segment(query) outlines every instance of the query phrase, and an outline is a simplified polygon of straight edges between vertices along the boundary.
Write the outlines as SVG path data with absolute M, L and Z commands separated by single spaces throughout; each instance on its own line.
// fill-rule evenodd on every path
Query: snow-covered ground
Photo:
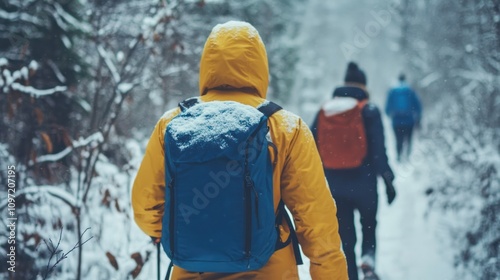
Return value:
M 452 266 L 453 262 L 451 250 L 447 249 L 450 245 L 446 239 L 446 228 L 440 224 L 438 215 L 428 211 L 428 201 L 425 195 L 425 190 L 432 186 L 431 177 L 427 175 L 430 170 L 429 163 L 423 155 L 424 143 L 419 142 L 417 132 L 411 161 L 400 164 L 393 160 L 392 166 L 396 175 L 395 185 L 398 192 L 398 196 L 392 205 L 388 206 L 385 195 L 383 183 L 379 183 L 379 206 L 378 219 L 379 223 L 378 234 L 377 268 L 381 278 L 385 280 L 395 280 L 399 279 L 414 280 L 450 280 L 453 274 Z M 395 141 L 390 126 L 386 123 L 386 141 L 390 158 L 395 159 Z

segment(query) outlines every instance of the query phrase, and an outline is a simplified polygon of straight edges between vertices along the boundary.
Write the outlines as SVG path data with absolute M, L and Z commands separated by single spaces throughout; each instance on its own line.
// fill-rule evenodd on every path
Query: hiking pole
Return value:
M 158 242 L 157 245 L 157 279 L 160 280 L 160 273 L 161 275 L 160 268 L 160 242 Z

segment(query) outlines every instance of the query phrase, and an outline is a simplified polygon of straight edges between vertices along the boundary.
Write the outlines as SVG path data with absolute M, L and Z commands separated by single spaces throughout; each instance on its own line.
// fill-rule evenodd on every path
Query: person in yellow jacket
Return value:
M 273 172 L 274 202 L 275 212 L 281 199 L 290 211 L 296 226 L 296 235 L 304 253 L 310 260 L 310 273 L 313 279 L 343 280 L 348 279 L 346 259 L 342 250 L 336 215 L 336 206 L 329 190 L 314 139 L 307 125 L 297 116 L 285 110 L 280 110 L 268 120 L 272 141 L 278 148 L 276 165 Z M 199 88 L 202 102 L 219 101 L 234 101 L 255 107 L 265 102 L 269 79 L 268 61 L 265 47 L 256 29 L 248 23 L 231 21 L 214 27 L 206 42 L 201 58 L 200 67 Z M 164 148 L 164 134 L 169 123 L 180 111 L 177 107 L 166 113 L 157 123 L 147 146 L 145 155 L 134 183 L 132 193 L 132 204 L 136 223 L 148 235 L 154 238 L 160 238 L 161 234 L 165 197 Z M 299 279 L 293 248 L 292 244 L 275 252 L 264 267 L 255 271 L 227 274 L 190 272 L 174 265 L 171 279 Z M 287 240 L 289 233 L 288 225 L 284 221 L 280 228 L 281 240 Z

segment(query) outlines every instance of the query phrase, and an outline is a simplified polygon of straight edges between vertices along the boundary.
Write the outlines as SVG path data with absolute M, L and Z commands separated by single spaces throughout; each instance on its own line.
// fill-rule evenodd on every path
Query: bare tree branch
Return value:
M 48 278 L 54 269 L 62 260 L 66 259 L 71 252 L 78 248 L 80 248 L 86 243 L 93 238 L 93 236 L 89 237 L 89 238 L 82 242 L 83 235 L 91 228 L 87 228 L 79 237 L 78 241 L 70 250 L 65 253 L 59 249 L 60 243 L 62 239 L 62 229 L 61 229 L 57 245 L 54 245 L 50 238 L 48 244 L 44 239 L 44 242 L 49 250 L 50 254 L 51 254 L 45 271 L 43 277 L 44 280 Z M 55 263 L 51 265 L 51 261 L 55 256 Z

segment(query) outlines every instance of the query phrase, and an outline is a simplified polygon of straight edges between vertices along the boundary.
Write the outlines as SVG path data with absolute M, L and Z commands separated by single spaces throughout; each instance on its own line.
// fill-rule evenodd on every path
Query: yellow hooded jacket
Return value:
M 285 110 L 281 110 L 268 119 L 272 141 L 278 148 L 277 159 L 273 175 L 275 211 L 281 198 L 292 213 L 299 242 L 304 253 L 311 261 L 310 272 L 313 279 L 347 279 L 347 264 L 341 246 L 336 215 L 336 207 L 326 182 L 321 161 L 312 135 L 306 124 L 297 116 Z M 201 59 L 199 87 L 202 101 L 234 101 L 256 107 L 265 101 L 268 84 L 268 62 L 264 44 L 255 28 L 247 23 L 231 21 L 214 27 L 206 42 Z M 160 237 L 164 210 L 165 185 L 164 162 L 164 134 L 169 121 L 181 111 L 176 108 L 167 112 L 158 122 L 151 136 L 142 162 L 133 186 L 132 199 L 135 221 L 144 232 L 152 237 Z M 273 253 L 268 263 L 261 270 L 232 274 L 188 272 L 178 267 L 174 267 L 172 279 L 298 279 L 298 272 L 292 246 L 290 245 Z M 280 228 L 282 241 L 288 238 L 289 230 L 285 222 Z

